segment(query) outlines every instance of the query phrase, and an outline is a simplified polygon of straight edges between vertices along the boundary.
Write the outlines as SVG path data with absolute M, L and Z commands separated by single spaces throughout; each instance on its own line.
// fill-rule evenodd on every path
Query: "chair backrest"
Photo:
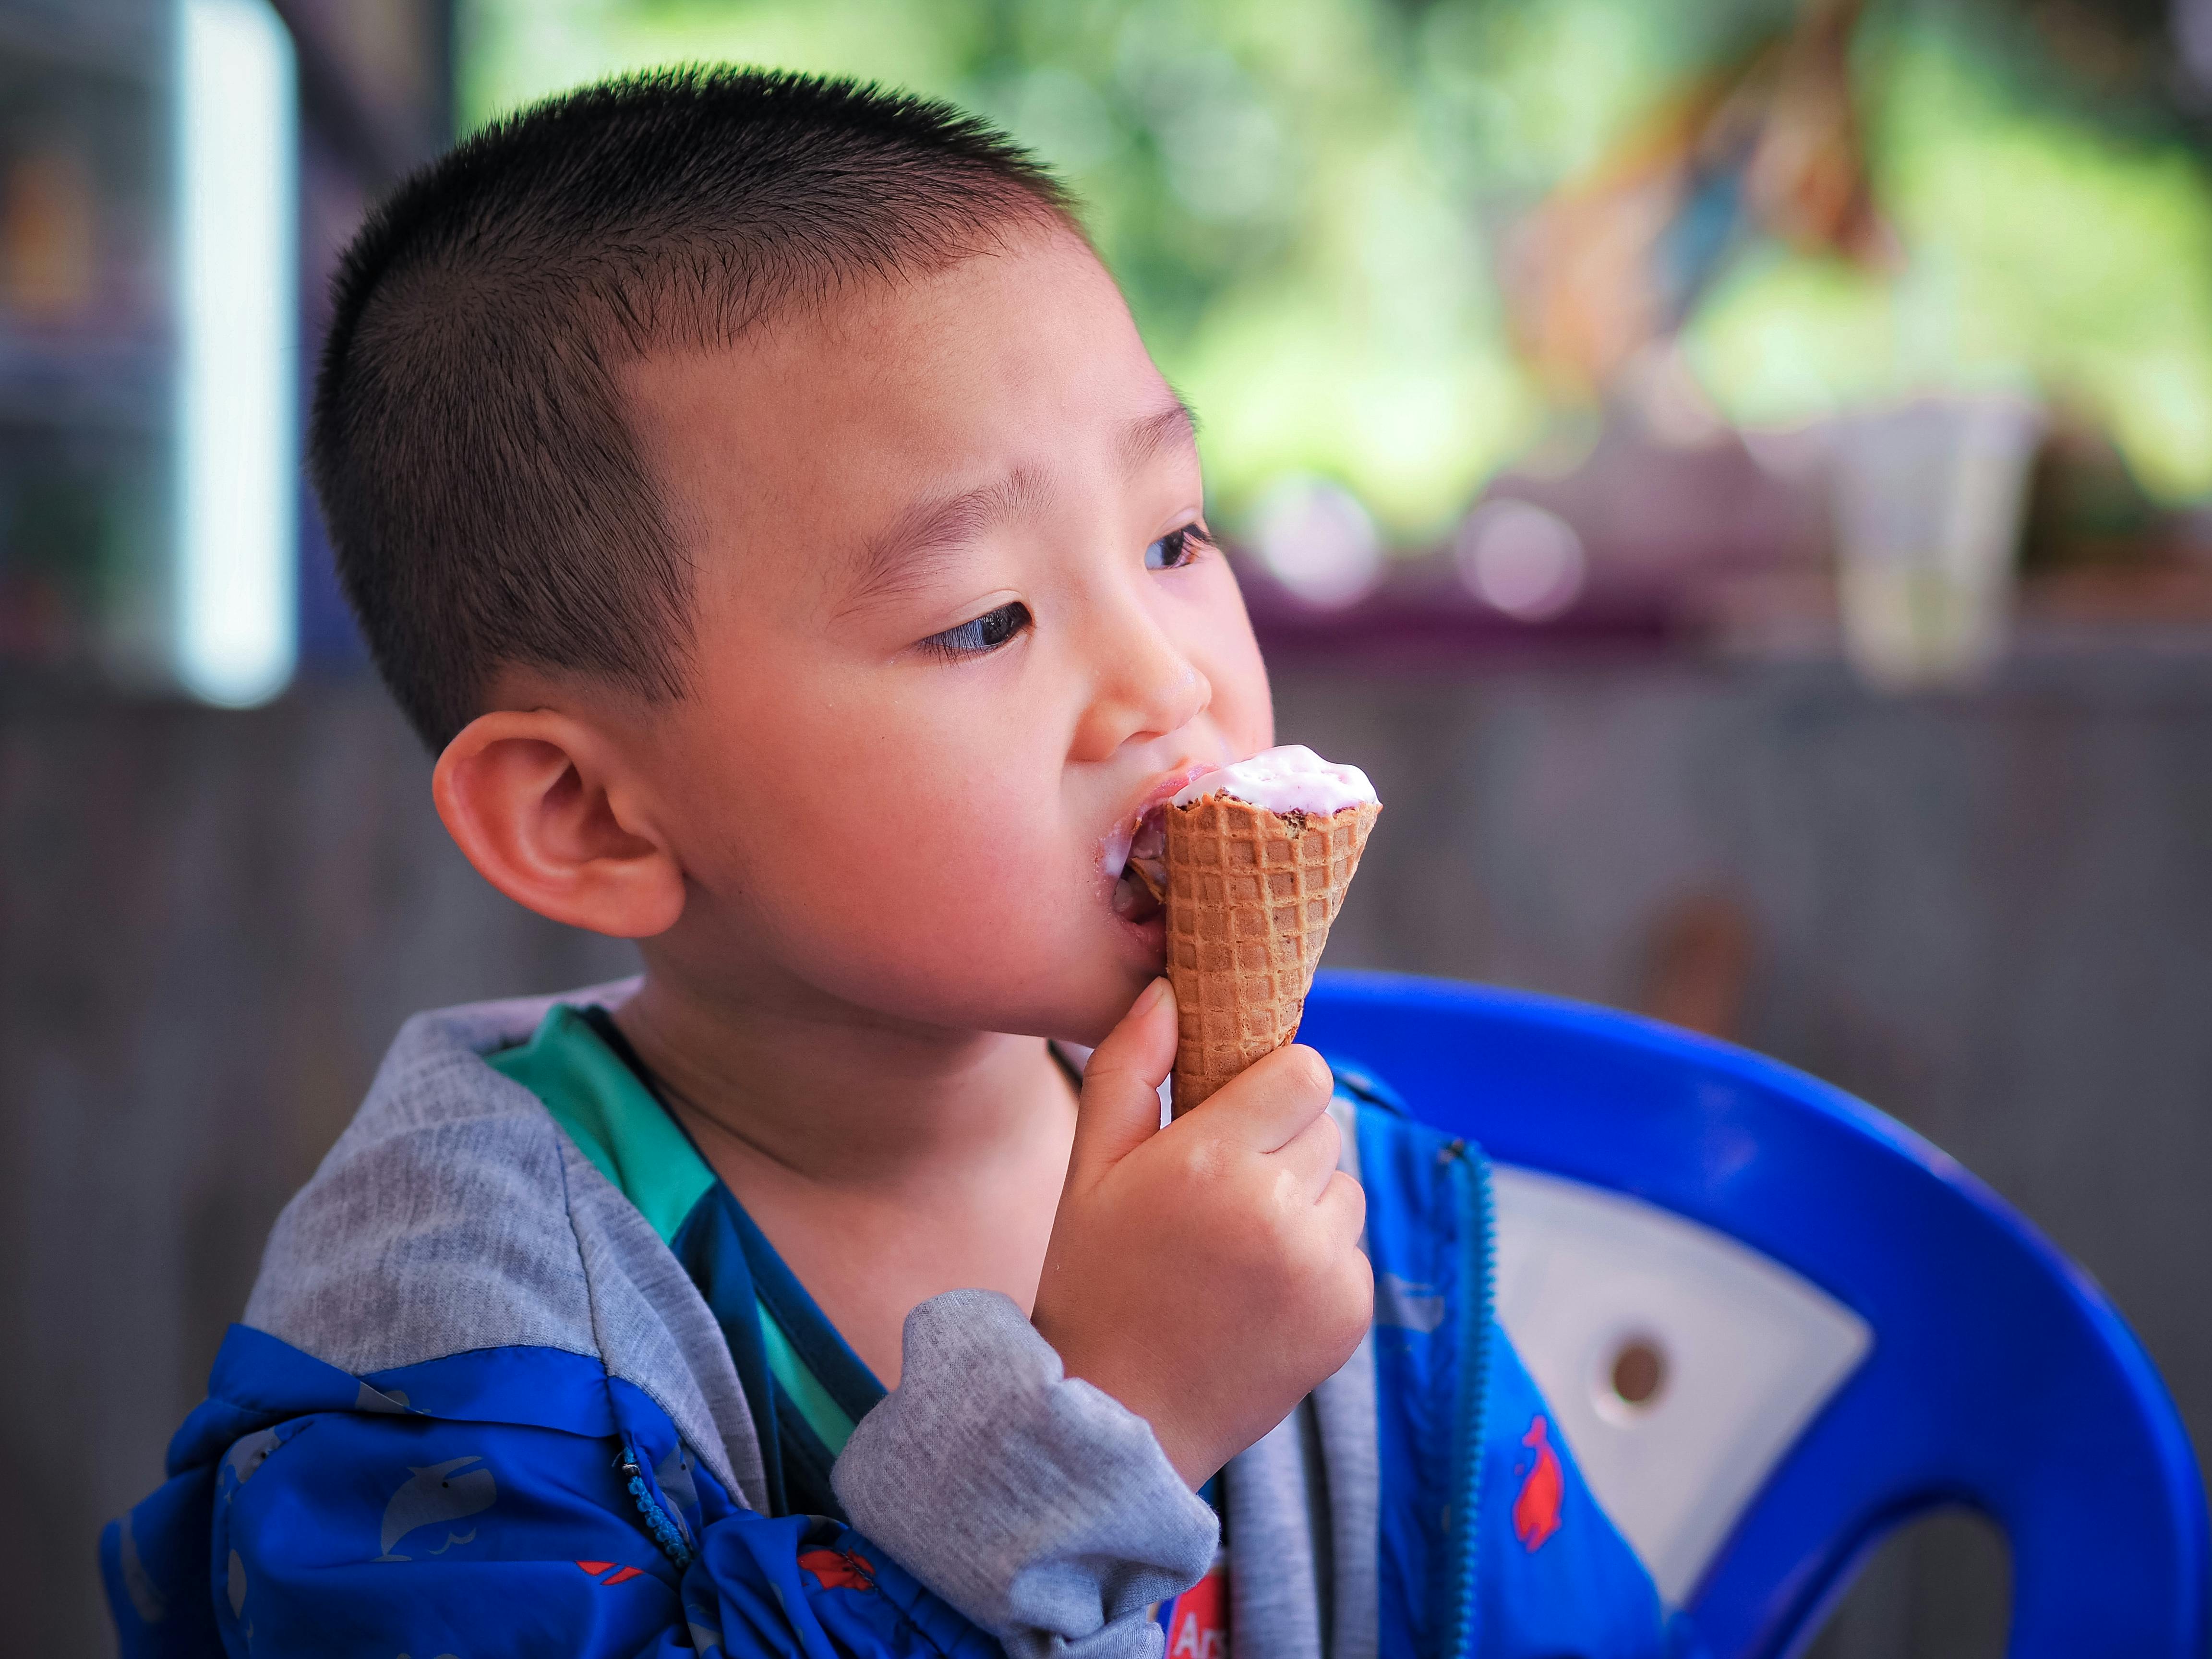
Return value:
M 2004 1531 L 2013 1558 L 2012 1659 L 2203 1659 L 2208 1645 L 2205 1493 L 2185 1429 L 2149 1358 L 2099 1288 L 2006 1204 L 1948 1157 L 1861 1102 L 1770 1060 L 1632 1016 L 1534 995 L 1397 975 L 1326 973 L 1309 999 L 1300 1039 L 1387 1082 L 1416 1117 L 1480 1143 L 1498 1167 L 1500 1318 L 1555 1411 L 1597 1497 L 1718 1659 L 1780 1659 L 1808 1637 L 1865 1550 L 1913 1513 L 1949 1503 L 1979 1509 Z

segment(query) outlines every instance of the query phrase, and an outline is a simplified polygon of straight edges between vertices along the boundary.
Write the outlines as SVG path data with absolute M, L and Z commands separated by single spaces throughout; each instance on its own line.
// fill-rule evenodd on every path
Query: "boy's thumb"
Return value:
M 1070 1170 L 1071 1187 L 1093 1180 L 1153 1134 L 1160 1127 L 1159 1087 L 1173 1067 L 1178 1036 L 1176 1000 L 1167 978 L 1156 978 L 1092 1054 L 1085 1070 Z

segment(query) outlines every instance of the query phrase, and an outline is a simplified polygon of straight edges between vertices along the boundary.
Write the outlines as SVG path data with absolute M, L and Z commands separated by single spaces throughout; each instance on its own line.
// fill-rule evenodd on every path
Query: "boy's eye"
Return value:
M 920 641 L 919 649 L 951 660 L 981 655 L 1000 648 L 1030 626 L 1032 619 L 1027 606 L 1018 602 L 1010 602 L 973 619 Z
M 1146 550 L 1145 563 L 1146 569 L 1158 570 L 1177 568 L 1193 562 L 1201 550 L 1212 545 L 1210 536 L 1202 525 L 1194 523 L 1183 526 L 1150 544 Z

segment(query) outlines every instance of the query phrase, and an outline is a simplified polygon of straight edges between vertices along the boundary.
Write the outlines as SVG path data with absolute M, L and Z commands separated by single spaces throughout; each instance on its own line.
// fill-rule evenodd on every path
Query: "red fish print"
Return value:
M 617 1585 L 642 1575 L 643 1570 L 632 1566 L 624 1565 L 610 1574 L 606 1571 L 616 1565 L 612 1562 L 578 1560 L 575 1564 L 581 1571 L 596 1578 L 602 1585 Z
M 799 1554 L 796 1565 L 814 1576 L 823 1589 L 848 1589 L 866 1591 L 875 1589 L 872 1565 L 854 1553 L 818 1547 Z
M 1535 1450 L 1535 1458 L 1514 1502 L 1511 1516 L 1515 1534 L 1527 1552 L 1534 1553 L 1560 1528 L 1560 1510 L 1564 1496 L 1564 1478 L 1561 1465 L 1548 1441 L 1547 1420 L 1540 1414 L 1534 1417 L 1522 1443 Z

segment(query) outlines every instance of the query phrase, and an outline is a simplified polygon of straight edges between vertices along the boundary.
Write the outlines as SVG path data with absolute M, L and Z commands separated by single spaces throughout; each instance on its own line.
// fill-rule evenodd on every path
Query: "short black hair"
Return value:
M 949 106 L 847 81 L 728 68 L 687 67 L 611 80 L 538 104 L 493 124 L 404 182 L 372 213 L 341 261 L 313 409 L 307 456 L 344 591 L 378 666 L 410 720 L 434 753 L 479 713 L 489 675 L 505 663 L 588 672 L 651 702 L 681 696 L 688 680 L 692 586 L 690 556 L 672 526 L 623 408 L 617 370 L 653 349 L 726 344 L 757 320 L 847 284 L 933 270 L 994 246 L 1009 224 L 1024 218 L 1074 223 L 1067 195 L 1045 169 L 1004 134 Z

